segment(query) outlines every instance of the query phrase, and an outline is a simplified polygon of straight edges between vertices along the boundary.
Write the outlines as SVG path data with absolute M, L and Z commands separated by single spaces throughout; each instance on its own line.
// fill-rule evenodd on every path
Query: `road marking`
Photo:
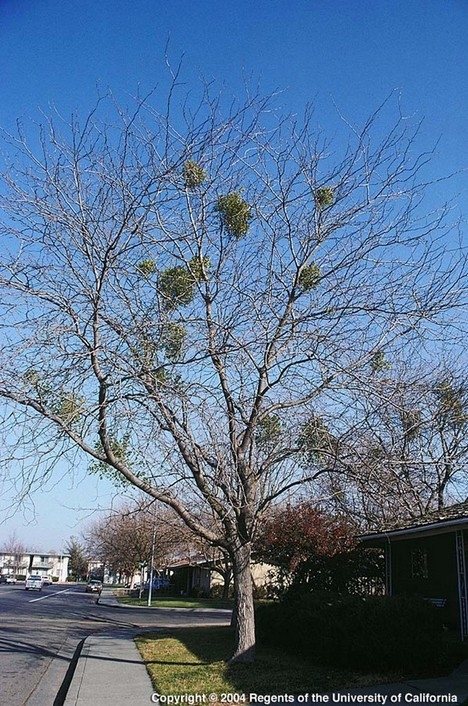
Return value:
M 60 591 L 42 596 L 39 598 L 33 599 L 29 601 L 27 601 L 31 603 L 43 600 L 61 594 L 65 593 L 70 592 L 70 589 L 66 589 Z

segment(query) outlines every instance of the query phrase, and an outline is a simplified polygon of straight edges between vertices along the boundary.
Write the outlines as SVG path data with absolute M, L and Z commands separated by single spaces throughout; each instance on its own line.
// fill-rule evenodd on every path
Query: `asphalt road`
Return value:
M 103 609 L 96 605 L 94 595 L 84 593 L 84 586 L 45 586 L 42 591 L 24 591 L 24 584 L 0 586 L 0 685 L 1 703 L 11 706 L 21 706 L 35 702 L 31 697 L 54 659 L 58 656 L 49 680 L 50 693 L 57 693 L 75 650 L 81 639 L 95 631 L 110 626 Z
M 222 612 L 202 612 L 186 610 L 129 609 L 96 604 L 96 594 L 86 594 L 83 586 L 56 585 L 44 587 L 41 592 L 24 590 L 24 584 L 12 585 L 0 585 L 0 704 L 7 706 L 53 706 L 74 654 L 81 641 L 88 636 L 98 631 L 124 627 L 158 628 L 211 623 L 219 624 L 228 622 L 228 616 Z

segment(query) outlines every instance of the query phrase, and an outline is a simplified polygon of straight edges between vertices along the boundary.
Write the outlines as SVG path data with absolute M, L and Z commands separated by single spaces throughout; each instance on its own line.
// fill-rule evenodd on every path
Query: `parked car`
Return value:
M 101 593 L 102 589 L 103 586 L 102 581 L 93 579 L 88 582 L 85 591 L 88 592 L 96 592 Z
M 0 575 L 0 584 L 16 584 L 16 577 L 12 575 L 8 574 L 4 575 Z
M 168 590 L 172 587 L 169 579 L 164 577 L 154 577 L 152 583 L 152 590 L 158 591 L 159 590 Z M 144 586 L 147 591 L 149 588 L 150 583 L 151 582 L 147 581 Z
M 43 577 L 40 575 L 30 575 L 26 578 L 25 585 L 25 590 L 34 589 L 32 590 L 37 590 L 41 591 L 43 586 Z
M 51 576 L 47 576 L 43 577 L 43 584 L 44 586 L 51 585 L 53 582 L 53 580 Z

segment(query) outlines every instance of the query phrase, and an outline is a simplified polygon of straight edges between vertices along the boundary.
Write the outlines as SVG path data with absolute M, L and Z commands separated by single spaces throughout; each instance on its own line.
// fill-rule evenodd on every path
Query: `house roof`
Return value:
M 191 554 L 177 557 L 168 562 L 166 568 L 170 569 L 179 568 L 187 566 L 199 566 L 206 565 L 210 564 L 210 560 L 202 554 Z
M 457 527 L 468 526 L 468 499 L 463 502 L 448 506 L 438 510 L 430 511 L 417 518 L 412 518 L 389 525 L 387 525 L 375 531 L 361 535 L 360 540 L 368 542 L 379 540 L 404 538 L 416 534 L 435 534 L 450 531 Z

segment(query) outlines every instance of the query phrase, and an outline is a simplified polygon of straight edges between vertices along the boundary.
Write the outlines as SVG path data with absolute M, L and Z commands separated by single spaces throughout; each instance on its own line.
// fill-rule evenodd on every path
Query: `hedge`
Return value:
M 281 647 L 314 663 L 369 672 L 378 671 L 389 672 L 404 669 L 405 672 L 426 673 L 441 667 L 447 657 L 443 636 L 442 616 L 439 610 L 423 599 L 412 597 L 363 597 L 312 593 L 277 603 L 258 605 L 256 613 L 257 638 L 261 644 Z

